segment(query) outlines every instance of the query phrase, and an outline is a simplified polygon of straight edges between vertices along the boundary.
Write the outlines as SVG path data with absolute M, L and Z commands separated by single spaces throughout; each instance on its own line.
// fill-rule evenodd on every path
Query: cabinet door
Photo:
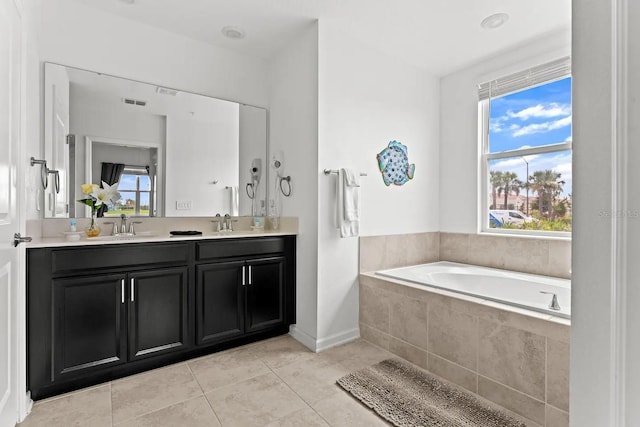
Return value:
M 264 259 L 254 260 L 247 262 L 248 274 L 248 278 L 246 288 L 246 320 L 247 323 L 246 332 L 251 332 L 275 326 L 284 322 L 284 257 L 273 257 Z
M 179 350 L 188 345 L 188 276 L 186 267 L 179 268 L 161 269 L 132 273 L 128 275 L 129 298 L 129 358 L 132 360 L 157 354 Z
M 244 262 L 225 262 L 223 263 L 207 264 L 197 266 L 196 325 L 196 339 L 198 345 L 220 342 L 243 334 L 244 328 L 244 290 L 242 284 L 242 278 Z
M 126 361 L 126 330 L 124 293 L 125 279 L 124 273 L 53 280 L 53 322 L 52 326 L 53 366 L 53 380 L 77 375 L 83 372 L 120 364 Z

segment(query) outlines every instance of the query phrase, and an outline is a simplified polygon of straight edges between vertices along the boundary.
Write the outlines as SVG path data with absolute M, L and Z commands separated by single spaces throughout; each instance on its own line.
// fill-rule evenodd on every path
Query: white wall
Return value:
M 266 61 L 238 54 L 181 36 L 84 6 L 71 0 L 42 1 L 41 14 L 42 19 L 40 51 L 42 61 L 49 61 L 165 86 L 255 105 L 266 106 L 268 102 L 268 67 Z
M 254 159 L 261 159 L 262 163 L 262 168 L 261 179 L 258 188 L 255 192 L 254 202 L 259 215 L 266 215 L 266 203 L 265 199 L 266 189 L 269 184 L 267 181 L 266 176 L 269 167 L 265 145 L 268 127 L 268 116 L 267 111 L 263 109 L 245 105 L 240 105 L 239 154 L 239 180 L 238 197 L 239 211 L 240 215 L 252 215 L 251 207 L 252 201 L 248 196 L 246 190 L 246 184 L 251 182 L 251 176 L 249 170 Z
M 217 213 L 223 214 L 231 212 L 230 193 L 225 187 L 238 186 L 239 138 L 239 104 L 224 102 L 213 102 L 211 114 L 206 117 L 188 117 L 173 115 L 167 116 L 167 135 L 166 150 L 165 215 L 170 217 L 179 216 L 213 216 Z M 177 202 L 191 202 L 191 210 L 181 210 L 177 209 Z
M 293 189 L 291 197 L 283 200 L 283 216 L 299 216 L 299 233 L 297 241 L 297 292 L 296 296 L 297 320 L 294 335 L 307 346 L 314 348 L 317 335 L 317 285 L 318 227 L 318 181 L 319 177 L 318 164 L 318 25 L 314 23 L 297 37 L 293 42 L 274 57 L 271 64 L 270 85 L 270 152 L 284 151 L 284 168 L 287 175 L 291 175 Z M 273 180 L 269 185 L 274 188 Z
M 439 206 L 440 218 L 439 230 L 445 232 L 472 233 L 477 232 L 477 209 L 479 197 L 478 172 L 478 107 L 477 84 L 568 55 L 571 51 L 570 46 L 570 32 L 554 33 L 485 60 L 441 79 L 440 128 L 441 132 L 440 153 L 440 197 L 435 206 Z
M 400 62 L 350 37 L 330 23 L 321 21 L 319 43 L 319 171 L 325 168 L 335 169 L 346 167 L 369 175 L 361 179 L 361 235 L 399 234 L 438 231 L 439 110 L 439 80 L 425 72 Z M 319 195 L 318 280 L 318 342 L 322 348 L 358 334 L 358 297 L 357 286 L 358 264 L 358 238 L 341 239 L 335 225 L 336 175 L 321 176 L 318 188 Z M 375 156 L 393 140 L 398 140 L 408 147 L 409 161 L 415 164 L 415 178 L 402 186 L 384 186 Z

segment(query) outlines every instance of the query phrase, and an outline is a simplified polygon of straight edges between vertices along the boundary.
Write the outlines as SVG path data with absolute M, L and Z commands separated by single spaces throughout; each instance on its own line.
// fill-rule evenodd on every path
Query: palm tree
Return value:
M 547 211 L 552 220 L 554 216 L 553 202 L 558 195 L 562 192 L 565 181 L 560 180 L 561 174 L 549 169 L 543 171 L 536 171 L 531 178 L 533 181 L 530 185 L 533 191 L 538 193 L 539 203 L 538 202 L 540 215 Z
M 501 185 L 503 172 L 499 171 L 490 171 L 490 182 L 492 189 L 492 208 L 497 210 L 497 193 L 498 189 Z
M 513 172 L 503 172 L 501 176 L 501 180 L 498 189 L 498 194 L 504 193 L 504 209 L 508 209 L 508 198 L 509 194 L 514 193 L 519 196 L 520 187 L 521 188 L 523 187 L 523 183 L 517 179 L 517 174 Z

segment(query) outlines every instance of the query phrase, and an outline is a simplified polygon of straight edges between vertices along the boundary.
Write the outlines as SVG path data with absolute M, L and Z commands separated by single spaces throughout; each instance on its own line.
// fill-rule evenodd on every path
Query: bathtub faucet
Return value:
M 557 296 L 555 293 L 551 292 L 543 291 L 538 291 L 541 292 L 539 293 L 552 295 L 552 299 L 549 305 L 549 309 L 558 311 L 562 309 L 561 308 L 558 302 Z

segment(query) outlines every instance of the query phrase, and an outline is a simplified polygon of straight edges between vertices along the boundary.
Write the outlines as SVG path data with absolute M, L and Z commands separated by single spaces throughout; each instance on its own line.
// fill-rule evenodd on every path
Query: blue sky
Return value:
M 572 136 L 571 129 L 571 78 L 566 78 L 561 80 L 491 100 L 490 117 L 490 152 L 496 152 L 559 143 L 571 140 Z M 560 152 L 522 157 L 516 157 L 493 161 L 490 166 L 491 170 L 495 170 L 515 172 L 520 180 L 526 180 L 526 159 L 529 163 L 529 175 L 538 170 L 551 169 L 562 174 L 561 179 L 565 181 L 563 195 L 571 193 L 572 184 L 571 161 L 571 151 Z

